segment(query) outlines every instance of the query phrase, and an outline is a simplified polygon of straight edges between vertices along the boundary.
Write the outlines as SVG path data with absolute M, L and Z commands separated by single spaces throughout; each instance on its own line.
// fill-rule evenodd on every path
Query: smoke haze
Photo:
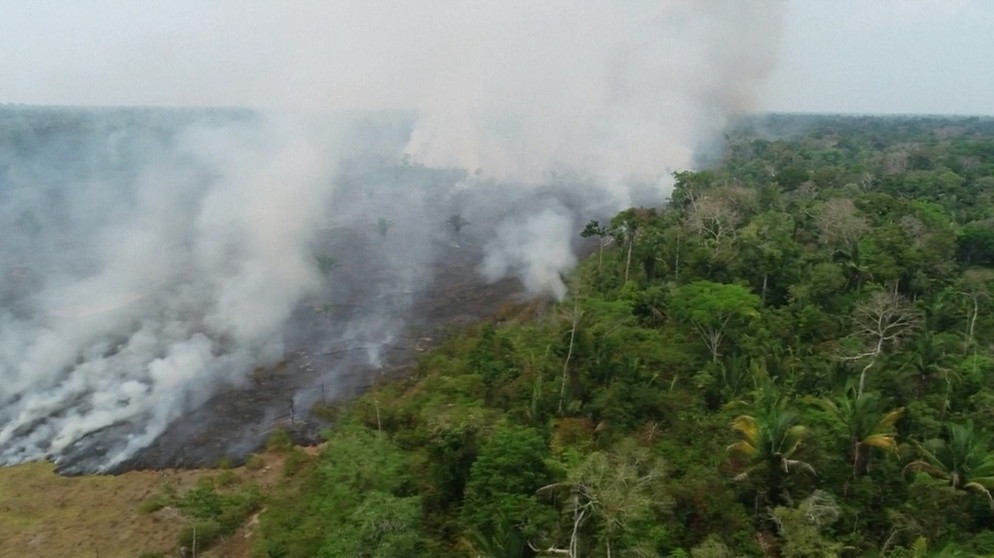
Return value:
M 330 355 L 339 346 L 361 349 L 365 366 L 382 367 L 385 348 L 402 333 L 416 297 L 453 250 L 482 249 L 478 271 L 488 282 L 516 276 L 528 292 L 560 299 L 567 293 L 561 275 L 576 264 L 572 246 L 582 222 L 640 203 L 661 203 L 668 193 L 669 172 L 689 167 L 696 149 L 737 113 L 753 108 L 753 92 L 773 66 L 784 8 L 781 2 L 513 2 L 496 3 L 394 2 L 175 3 L 153 15 L 129 6 L 106 17 L 107 33 L 97 44 L 74 45 L 69 33 L 59 71 L 39 76 L 44 92 L 23 85 L 27 102 L 96 105 L 247 106 L 254 111 L 0 110 L 0 261 L 9 279 L 0 291 L 0 462 L 10 463 L 100 446 L 98 468 L 113 468 L 153 442 L 172 423 L 222 389 L 246 384 L 254 367 L 272 365 L 297 350 Z M 314 377 L 334 382 L 348 361 L 324 359 Z M 465 235 L 445 226 L 452 216 L 466 218 Z M 344 299 L 359 307 L 350 311 L 320 312 Z M 73 71 L 73 57 L 86 57 L 86 76 Z

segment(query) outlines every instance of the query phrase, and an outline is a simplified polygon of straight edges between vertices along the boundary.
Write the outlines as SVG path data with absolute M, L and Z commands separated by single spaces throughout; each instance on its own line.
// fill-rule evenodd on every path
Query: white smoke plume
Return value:
M 182 414 L 203 404 L 217 390 L 245 382 L 252 369 L 285 358 L 284 330 L 296 311 L 329 289 L 314 261 L 318 235 L 362 234 L 365 277 L 345 258 L 331 275 L 344 297 L 363 301 L 364 307 L 348 317 L 340 338 L 363 345 L 371 364 L 382 364 L 382 348 L 397 338 L 412 303 L 405 299 L 430 282 L 440 248 L 452 243 L 443 224 L 450 213 L 467 217 L 470 240 L 485 249 L 479 272 L 488 280 L 517 276 L 529 292 L 562 298 L 567 292 L 560 276 L 576 263 L 571 248 L 582 222 L 640 203 L 661 203 L 669 193 L 669 172 L 690 167 L 695 151 L 735 114 L 755 108 L 754 92 L 775 61 L 785 1 L 692 0 L 455 2 L 442 0 L 343 2 L 302 0 L 274 3 L 176 1 L 159 13 L 127 8 L 110 15 L 89 50 L 71 42 L 50 46 L 56 61 L 23 74 L 25 103 L 74 105 L 242 106 L 280 112 L 281 118 L 193 119 L 167 134 L 133 133 L 128 126 L 90 129 L 87 148 L 60 150 L 59 140 L 45 139 L 47 154 L 30 159 L 9 148 L 0 163 L 0 264 L 12 280 L 0 292 L 0 464 L 60 454 L 90 436 L 123 423 L 141 425 L 110 445 L 101 465 L 111 468 L 149 444 Z M 54 17 L 95 17 L 71 5 Z M 419 169 L 461 169 L 443 180 Z M 388 169 L 403 158 L 412 165 L 394 173 Z M 314 115 L 337 113 L 334 125 Z
M 20 297 L 19 306 L 0 308 L 0 377 L 3 381 L 0 436 L 0 460 L 10 462 L 45 455 L 57 456 L 80 437 L 127 420 L 145 425 L 105 458 L 111 467 L 154 440 L 181 413 L 203 403 L 218 386 L 238 384 L 254 366 L 273 363 L 283 357 L 281 326 L 304 295 L 319 287 L 318 275 L 307 247 L 331 190 L 319 180 L 331 171 L 316 137 L 286 137 L 282 128 L 255 122 L 215 129 L 191 127 L 175 138 L 176 145 L 163 152 L 173 159 L 147 165 L 123 185 L 113 177 L 85 180 L 64 188 L 24 180 L 5 191 L 4 222 L 15 224 L 2 254 L 6 269 L 23 269 L 36 277 L 7 277 L 16 283 L 37 280 L 30 297 Z M 56 255 L 55 262 L 41 262 L 16 246 L 18 241 Z M 52 196 L 68 196 L 66 213 L 51 203 L 37 203 L 47 188 Z

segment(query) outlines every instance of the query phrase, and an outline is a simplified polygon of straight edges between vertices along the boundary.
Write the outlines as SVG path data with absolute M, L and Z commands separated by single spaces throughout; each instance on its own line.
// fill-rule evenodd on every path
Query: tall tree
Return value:
M 904 407 L 884 411 L 880 396 L 875 392 L 866 392 L 858 395 L 855 389 L 850 388 L 843 395 L 815 400 L 817 405 L 827 410 L 844 426 L 849 436 L 849 447 L 853 476 L 867 474 L 870 468 L 871 452 L 873 448 L 891 452 L 897 452 L 896 424 L 904 415 Z
M 579 557 L 584 546 L 584 539 L 595 541 L 604 548 L 604 555 L 611 558 L 615 552 L 636 551 L 638 556 L 647 556 L 651 549 L 639 537 L 631 535 L 630 530 L 639 522 L 653 522 L 654 512 L 668 509 L 669 503 L 662 493 L 666 472 L 665 462 L 645 447 L 640 447 L 630 438 L 608 451 L 597 451 L 590 454 L 570 469 L 564 482 L 543 487 L 542 492 L 564 492 L 564 517 L 567 522 L 563 538 L 566 543 L 564 548 L 553 546 L 543 550 L 571 557 Z
M 759 298 L 747 288 L 740 285 L 715 283 L 708 281 L 698 281 L 678 287 L 673 293 L 669 302 L 670 311 L 678 319 L 691 324 L 698 332 L 705 343 L 712 357 L 712 362 L 717 362 L 721 352 L 722 343 L 731 328 L 741 321 L 758 316 Z
M 866 344 L 864 350 L 858 354 L 849 356 L 846 360 L 861 361 L 865 363 L 860 372 L 857 393 L 857 397 L 865 391 L 867 373 L 878 361 L 886 349 L 897 346 L 909 336 L 921 327 L 922 319 L 921 313 L 904 297 L 894 292 L 877 291 L 873 293 L 862 302 L 856 306 L 853 312 L 854 333 Z
M 757 476 L 762 478 L 762 483 L 756 496 L 772 506 L 783 501 L 783 483 L 787 476 L 797 470 L 803 470 L 814 474 L 814 468 L 808 463 L 797 458 L 797 454 L 808 432 L 807 427 L 800 424 L 798 414 L 785 408 L 785 400 L 777 399 L 768 403 L 756 415 L 739 415 L 732 423 L 732 427 L 741 439 L 727 447 L 727 451 L 731 454 L 745 459 L 745 470 L 736 477 L 741 481 Z
M 510 530 L 520 534 L 521 540 L 526 540 L 540 531 L 552 518 L 552 510 L 537 500 L 536 491 L 550 482 L 550 473 L 545 464 L 548 451 L 544 441 L 536 430 L 524 427 L 507 425 L 498 427 L 490 440 L 483 445 L 476 460 L 472 465 L 466 488 L 462 515 L 469 529 L 486 537 L 492 537 Z
M 963 424 L 949 423 L 947 427 L 947 437 L 931 439 L 918 446 L 923 457 L 908 464 L 906 470 L 925 472 L 934 477 L 946 480 L 953 489 L 976 492 L 984 495 L 994 509 L 994 496 L 990 493 L 994 485 L 994 453 L 991 449 L 991 435 L 975 428 L 971 420 Z

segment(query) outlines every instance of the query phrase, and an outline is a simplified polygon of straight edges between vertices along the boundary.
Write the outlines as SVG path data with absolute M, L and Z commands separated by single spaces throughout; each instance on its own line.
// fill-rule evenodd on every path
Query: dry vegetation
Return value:
M 152 513 L 141 512 L 142 504 L 172 488 L 181 492 L 193 486 L 201 477 L 221 474 L 218 470 L 184 470 L 134 471 L 115 476 L 97 476 L 65 477 L 57 475 L 51 463 L 38 462 L 0 469 L 0 558 L 21 558 L 29 556 L 66 556 L 112 558 L 135 558 L 145 553 L 161 552 L 165 556 L 174 556 L 177 540 L 185 521 L 177 510 L 167 507 Z M 281 476 L 283 455 L 263 454 L 264 467 L 254 470 L 241 467 L 230 470 L 245 482 L 257 482 L 263 487 L 274 485 Z M 248 556 L 251 545 L 251 520 L 248 525 L 203 556 L 231 557 Z

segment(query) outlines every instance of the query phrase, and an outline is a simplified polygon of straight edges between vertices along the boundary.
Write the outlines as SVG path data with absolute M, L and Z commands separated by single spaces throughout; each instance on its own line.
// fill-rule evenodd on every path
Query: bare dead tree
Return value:
M 734 239 L 736 232 L 736 226 L 741 222 L 741 216 L 730 201 L 712 194 L 691 200 L 691 208 L 686 221 L 690 229 L 712 243 L 715 252 L 725 243 Z
M 994 273 L 986 269 L 971 269 L 964 272 L 961 282 L 963 289 L 957 292 L 969 298 L 972 306 L 970 316 L 968 322 L 967 341 L 967 347 L 971 346 L 973 342 L 976 322 L 979 316 L 981 300 L 984 299 L 991 301 L 990 286 L 994 281 Z
M 665 478 L 666 463 L 645 448 L 629 444 L 618 447 L 617 454 L 594 452 L 570 471 L 566 481 L 539 488 L 539 493 L 568 492 L 572 522 L 567 548 L 561 548 L 554 545 L 540 549 L 528 542 L 533 551 L 563 555 L 573 558 L 578 557 L 580 552 L 581 530 L 590 520 L 599 523 L 607 558 L 613 556 L 612 539 L 625 530 L 630 521 L 646 517 L 653 506 L 668 505 L 668 499 L 662 495 L 660 481 Z
M 832 198 L 825 202 L 815 216 L 815 222 L 819 230 L 821 242 L 829 246 L 846 249 L 852 254 L 859 240 L 868 229 L 867 223 L 858 213 L 853 201 L 848 198 Z
M 877 362 L 886 349 L 899 346 L 902 341 L 920 329 L 923 319 L 921 312 L 904 297 L 894 292 L 877 291 L 873 293 L 864 301 L 856 306 L 853 312 L 853 321 L 854 333 L 866 342 L 866 349 L 861 353 L 847 357 L 846 360 L 866 362 L 861 370 L 857 393 L 857 397 L 863 394 L 867 373 Z

